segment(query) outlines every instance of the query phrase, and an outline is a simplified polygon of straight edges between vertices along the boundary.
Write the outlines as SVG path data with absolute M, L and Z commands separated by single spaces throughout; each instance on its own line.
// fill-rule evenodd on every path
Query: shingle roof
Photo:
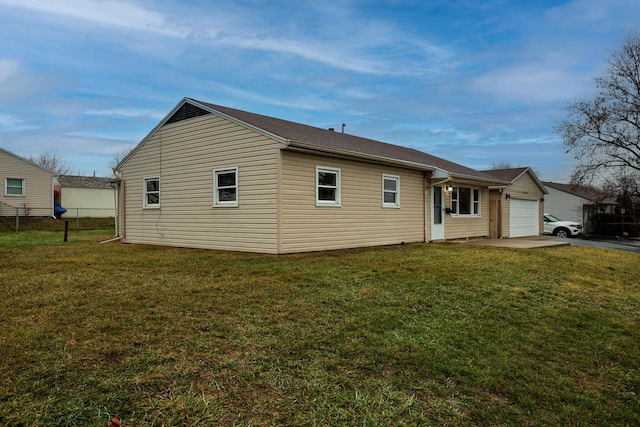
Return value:
M 462 177 L 468 177 L 492 182 L 496 182 L 496 177 L 473 169 L 414 149 L 382 142 L 370 139 L 275 118 L 186 98 L 185 101 L 202 106 L 230 117 L 279 137 L 294 145 L 298 143 L 312 145 L 328 151 L 337 150 L 376 157 L 382 159 L 392 160 L 419 165 L 427 169 L 441 169 L 455 176 Z
M 600 191 L 592 187 L 581 186 L 579 185 L 548 182 L 543 182 L 544 186 L 551 188 L 576 196 L 593 202 L 608 203 L 615 204 L 617 203 L 615 199 L 604 194 Z
M 507 168 L 482 171 L 499 179 L 507 182 L 512 183 L 523 174 L 526 172 L 529 172 L 530 176 L 539 188 L 546 195 L 548 192 L 542 183 L 535 174 L 529 167 L 521 167 L 517 168 Z
M 62 187 L 87 188 L 107 188 L 105 189 L 113 188 L 110 184 L 111 178 L 106 178 L 86 176 L 81 176 L 61 175 L 57 177 Z
M 519 168 L 512 168 L 498 169 L 488 170 L 482 171 L 493 176 L 499 179 L 506 181 L 511 182 L 517 178 L 529 168 L 525 167 Z

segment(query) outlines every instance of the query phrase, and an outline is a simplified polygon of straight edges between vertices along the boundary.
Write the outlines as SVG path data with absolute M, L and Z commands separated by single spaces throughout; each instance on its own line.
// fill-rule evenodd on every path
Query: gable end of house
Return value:
M 184 102 L 183 105 L 163 124 L 169 124 L 201 116 L 206 115 L 211 113 L 188 102 Z

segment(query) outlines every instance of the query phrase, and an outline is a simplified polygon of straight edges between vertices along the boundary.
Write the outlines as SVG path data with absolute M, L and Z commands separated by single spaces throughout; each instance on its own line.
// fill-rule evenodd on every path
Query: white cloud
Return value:
M 57 16 L 81 22 L 98 24 L 110 27 L 169 36 L 201 44 L 292 55 L 338 69 L 376 75 L 414 76 L 435 73 L 451 67 L 450 56 L 446 50 L 417 37 L 410 37 L 401 30 L 380 21 L 367 20 L 350 12 L 346 6 L 341 8 L 339 15 L 319 16 L 312 20 L 312 25 L 303 29 L 287 29 L 285 24 L 289 15 L 285 14 L 282 27 L 274 27 L 272 22 L 259 22 L 260 10 L 245 9 L 229 5 L 226 12 L 220 12 L 211 7 L 199 11 L 201 16 L 190 16 L 177 7 L 164 13 L 142 7 L 124 0 L 0 0 L 0 6 Z M 394 60 L 381 55 L 381 51 L 387 51 Z M 68 20 L 59 24 L 69 25 Z
M 271 37 L 257 33 L 234 30 L 232 31 L 207 31 L 206 38 L 210 43 L 221 46 L 278 53 L 295 56 L 326 65 L 338 69 L 352 71 L 365 74 L 407 76 L 415 76 L 442 70 L 442 64 L 447 64 L 447 68 L 451 68 L 451 63 L 447 63 L 444 58 L 448 57 L 444 49 L 430 45 L 422 40 L 408 40 L 399 35 L 391 36 L 387 41 L 375 40 L 362 35 L 355 35 L 347 41 L 338 42 L 318 36 L 314 38 Z M 406 53 L 398 51 L 410 48 L 422 55 L 413 56 L 411 61 L 396 57 Z M 396 51 L 391 54 L 392 60 L 374 51 L 385 49 Z M 403 48 L 393 47 L 394 44 Z M 397 39 L 402 41 L 393 42 Z
M 12 115 L 6 114 L 0 114 L 0 131 L 6 132 L 26 130 L 32 128 L 27 125 L 20 119 Z
M 8 7 L 23 9 L 38 12 L 58 15 L 82 21 L 86 21 L 109 26 L 182 37 L 186 35 L 185 30 L 168 25 L 164 16 L 160 13 L 148 10 L 127 2 L 112 0 L 65 0 L 61 1 L 41 0 L 0 0 L 0 5 Z
M 564 27 L 571 27 L 581 32 L 585 31 L 591 33 L 596 32 L 607 31 L 617 28 L 624 31 L 627 26 L 637 26 L 637 19 L 640 12 L 640 3 L 636 0 L 574 0 L 549 9 L 547 15 L 550 21 L 559 26 Z
M 4 84 L 11 78 L 19 74 L 22 68 L 20 62 L 14 59 L 8 58 L 0 58 L 0 84 Z
M 154 110 L 135 109 L 118 108 L 114 109 L 92 109 L 85 112 L 86 115 L 104 116 L 110 117 L 133 118 L 143 117 L 144 118 L 150 118 L 160 120 L 165 116 L 166 112 L 152 111 Z
M 263 37 L 256 34 L 242 33 L 215 33 L 210 33 L 210 38 L 213 43 L 245 49 L 251 49 L 289 54 L 329 65 L 336 68 L 365 73 L 381 74 L 388 72 L 387 67 L 382 65 L 379 61 L 369 60 L 357 55 L 347 55 L 338 48 L 332 51 L 328 46 L 320 44 L 317 45 L 311 42 L 301 42 L 294 40 Z
M 236 88 L 229 85 L 215 83 L 211 83 L 210 86 L 221 92 L 231 95 L 236 99 L 242 99 L 263 104 L 271 105 L 295 109 L 323 111 L 329 111 L 336 108 L 336 104 L 332 102 L 308 95 L 302 98 L 298 97 L 294 99 L 285 97 L 281 98 L 277 98 L 269 95 L 261 95 L 253 91 L 249 91 Z M 205 98 L 201 101 L 207 101 Z
M 54 87 L 60 85 L 60 78 L 53 73 L 45 75 L 45 74 L 36 72 L 24 65 L 22 61 L 11 58 L 0 58 L 0 102 L 0 110 L 9 107 L 8 102 L 16 103 L 21 103 L 21 100 L 25 100 L 30 96 L 35 93 L 42 95 L 48 92 Z
M 517 64 L 509 67 L 501 68 L 482 75 L 471 82 L 470 87 L 473 91 L 486 94 L 501 100 L 524 105 L 528 104 L 554 102 L 571 99 L 584 94 L 592 84 L 592 76 L 587 73 L 580 74 L 566 67 L 550 62 L 544 63 L 536 62 Z

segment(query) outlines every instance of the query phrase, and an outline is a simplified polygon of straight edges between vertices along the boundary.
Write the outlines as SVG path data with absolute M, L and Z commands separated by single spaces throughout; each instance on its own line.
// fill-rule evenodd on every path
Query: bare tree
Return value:
M 491 168 L 494 169 L 510 169 L 515 167 L 510 163 L 507 161 L 503 161 L 505 160 L 501 161 L 495 161 L 491 163 Z
M 567 117 L 556 126 L 556 130 L 563 140 L 566 152 L 572 152 L 579 163 L 572 173 L 572 182 L 582 184 L 590 184 L 613 178 L 618 179 L 624 177 L 637 176 L 640 171 L 640 34 L 636 31 L 627 34 L 621 47 L 612 53 L 606 68 L 595 80 L 597 95 L 592 99 L 575 101 L 567 106 Z
M 625 193 L 632 195 L 640 195 L 640 172 L 636 172 L 624 175 L 615 175 L 603 181 L 602 188 L 604 193 L 610 197 L 614 194 L 619 196 Z
M 108 163 L 108 166 L 113 170 L 117 167 L 120 162 L 136 147 L 132 146 L 127 146 L 129 147 L 124 147 L 122 148 L 118 151 L 113 154 L 113 156 Z
M 36 155 L 30 155 L 27 159 L 34 163 L 35 163 L 53 172 L 57 175 L 66 175 L 70 174 L 71 168 L 69 163 L 61 158 L 55 153 L 48 152 L 44 152 Z

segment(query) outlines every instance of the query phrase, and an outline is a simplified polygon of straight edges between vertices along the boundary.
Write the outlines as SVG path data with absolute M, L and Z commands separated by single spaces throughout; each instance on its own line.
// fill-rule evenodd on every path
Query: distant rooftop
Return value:
M 62 187 L 87 188 L 99 188 L 108 189 L 113 188 L 109 182 L 113 179 L 111 178 L 96 177 L 86 176 L 59 175 L 57 178 L 60 183 Z

